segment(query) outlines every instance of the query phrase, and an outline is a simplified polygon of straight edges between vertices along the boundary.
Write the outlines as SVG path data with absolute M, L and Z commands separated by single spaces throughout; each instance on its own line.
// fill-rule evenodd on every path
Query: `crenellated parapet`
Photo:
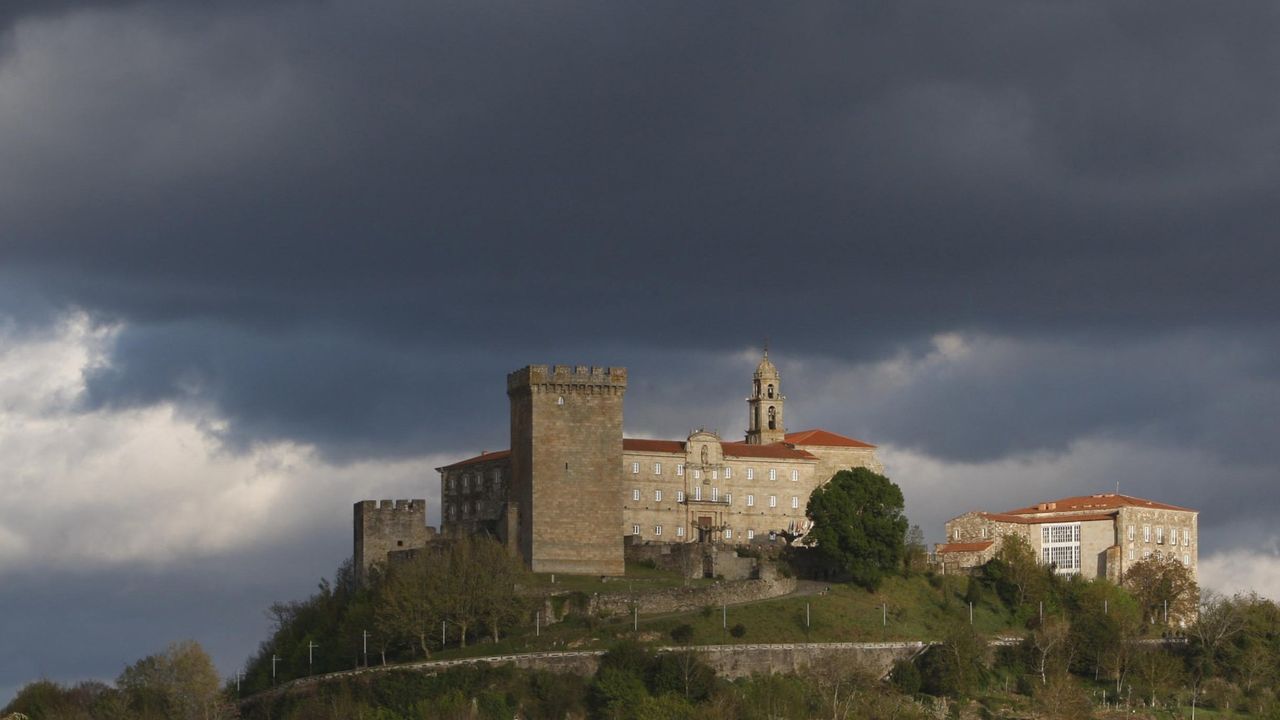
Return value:
M 353 506 L 354 555 L 353 560 L 358 580 L 363 581 L 370 567 L 375 563 L 385 561 L 389 553 L 425 547 L 436 535 L 435 529 L 426 525 L 426 510 L 427 504 L 425 499 L 385 499 L 357 501 Z
M 566 394 L 564 393 L 622 394 L 627 386 L 627 369 L 619 367 L 577 366 L 561 365 L 530 365 L 508 374 L 508 393 L 521 392 Z

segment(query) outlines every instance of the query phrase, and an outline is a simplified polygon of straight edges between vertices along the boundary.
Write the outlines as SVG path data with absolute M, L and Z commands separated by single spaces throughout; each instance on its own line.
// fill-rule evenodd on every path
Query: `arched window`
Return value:
M 758 429 L 760 425 L 760 411 L 758 405 L 754 409 L 754 419 L 753 428 Z
M 754 394 L 757 398 L 760 394 L 760 382 L 757 378 L 757 380 L 753 381 L 754 389 Z
M 768 411 L 768 429 L 772 430 L 776 429 L 776 408 L 771 406 Z
M 557 401 L 557 405 L 563 406 L 565 404 L 565 400 L 563 396 L 558 396 Z
M 767 397 L 771 399 L 774 398 L 774 386 L 770 383 L 767 387 Z

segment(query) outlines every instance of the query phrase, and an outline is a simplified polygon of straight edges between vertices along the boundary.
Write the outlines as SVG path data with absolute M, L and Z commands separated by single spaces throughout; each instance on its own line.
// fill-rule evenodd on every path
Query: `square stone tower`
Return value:
M 399 500 L 386 500 L 377 501 L 367 500 L 354 503 L 353 510 L 354 547 L 353 562 L 358 582 L 363 584 L 373 563 L 386 562 L 391 552 L 424 548 L 435 536 L 435 529 L 426 525 L 426 503 L 425 499 Z
M 618 501 L 622 467 L 622 410 L 628 375 L 625 368 L 609 368 L 532 365 L 509 374 L 511 458 L 511 502 L 518 516 L 517 544 L 520 554 L 532 571 L 600 575 L 624 575 L 622 508 Z

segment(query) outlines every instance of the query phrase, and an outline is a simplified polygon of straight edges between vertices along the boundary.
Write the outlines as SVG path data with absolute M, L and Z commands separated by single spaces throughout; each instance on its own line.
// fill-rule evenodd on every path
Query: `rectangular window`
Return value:
M 717 487 L 711 487 L 711 498 L 712 502 L 719 502 L 719 493 Z
M 653 465 L 653 475 L 661 475 L 661 467 L 662 467 L 660 462 L 655 462 Z
M 702 501 L 702 493 L 701 486 L 695 486 L 694 501 Z
M 638 489 L 633 489 L 633 501 L 639 501 L 641 498 L 641 491 Z
M 676 532 L 676 537 L 684 537 L 685 533 L 685 529 L 684 526 L 678 526 Z
M 1074 574 L 1080 571 L 1080 523 L 1065 523 L 1041 525 L 1042 545 L 1042 563 L 1054 565 L 1056 572 L 1063 574 Z
M 776 469 L 770 468 L 768 475 L 770 481 L 776 481 L 777 475 Z
M 713 469 L 710 473 L 710 479 L 715 480 L 719 479 L 718 478 L 718 471 L 714 470 Z
M 1190 531 L 1184 531 L 1183 536 L 1183 546 L 1189 546 L 1190 535 Z
M 746 507 L 754 507 L 755 503 L 754 495 L 749 493 L 746 497 Z
M 1185 567 L 1190 565 L 1190 558 L 1189 554 L 1183 554 L 1182 559 L 1182 563 Z
M 725 528 L 724 533 L 724 538 L 727 539 L 732 539 L 732 530 L 729 528 Z
M 798 496 L 791 496 L 791 505 L 792 509 L 798 509 L 798 500 L 799 500 Z
M 776 495 L 769 495 L 769 508 L 777 508 L 777 499 Z
M 980 532 L 981 538 L 986 539 L 988 530 L 985 526 L 980 529 Z
M 725 504 L 727 505 L 731 505 L 732 501 L 732 494 L 730 493 L 726 493 L 724 499 Z
M 797 469 L 791 469 L 791 481 L 796 482 L 799 478 L 799 473 Z
M 684 464 L 677 464 L 676 468 L 676 472 L 677 476 L 684 476 Z
M 695 480 L 700 480 L 701 478 L 701 470 L 695 469 L 693 473 L 693 476 Z
M 958 527 L 953 529 L 953 534 L 952 532 L 953 541 L 960 541 L 961 531 Z
M 1163 526 L 1158 526 L 1155 528 L 1156 544 L 1164 544 L 1164 530 Z
M 639 474 L 640 470 L 640 462 L 632 462 L 632 474 Z
M 1127 531 L 1127 537 L 1130 542 L 1134 541 L 1135 537 L 1135 526 L 1129 525 Z
M 654 498 L 655 502 L 662 502 L 662 489 L 657 489 L 654 494 L 655 496 Z
M 1128 549 L 1128 560 L 1132 562 L 1135 558 L 1135 551 L 1132 547 Z
M 1178 543 L 1178 528 L 1170 528 L 1169 534 L 1170 540 L 1170 544 L 1176 546 Z
M 746 480 L 754 480 L 754 468 L 746 468 Z
M 753 529 L 748 529 L 747 532 L 747 539 L 750 540 L 754 539 L 755 534 Z
M 724 478 L 727 480 L 732 478 L 732 473 L 731 468 L 726 467 L 724 470 Z
M 634 535 L 640 535 L 640 527 L 638 524 L 634 525 L 633 524 L 632 533 Z
M 1144 543 L 1151 543 L 1151 530 L 1150 526 L 1144 526 L 1143 531 Z
M 1149 549 L 1144 549 L 1142 556 L 1144 560 L 1147 559 L 1151 556 L 1151 550 Z
M 676 503 L 683 503 L 685 500 L 685 495 L 683 490 L 677 490 L 676 495 Z
M 657 536 L 661 536 L 663 531 L 663 529 L 662 525 L 656 525 L 654 535 Z

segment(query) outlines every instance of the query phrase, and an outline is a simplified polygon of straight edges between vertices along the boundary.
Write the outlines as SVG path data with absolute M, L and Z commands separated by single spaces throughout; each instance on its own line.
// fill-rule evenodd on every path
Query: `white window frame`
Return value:
M 636 524 L 633 524 L 633 530 L 632 534 L 637 536 L 641 534 L 640 531 L 640 525 Z
M 694 479 L 696 480 L 700 480 L 702 476 L 701 470 L 699 469 L 694 469 L 693 474 Z
M 1133 542 L 1135 540 L 1136 532 L 1136 527 L 1133 525 L 1129 525 L 1127 531 L 1127 538 L 1129 542 Z
M 724 502 L 727 506 L 732 504 L 732 493 L 726 492 L 724 496 Z
M 676 503 L 683 503 L 685 500 L 685 495 L 683 490 L 677 490 L 676 495 Z
M 663 525 L 655 525 L 655 534 L 654 532 L 655 537 L 661 536 L 663 531 Z
M 746 497 L 746 507 L 754 507 L 755 503 L 755 499 L 753 494 L 748 494 Z
M 632 462 L 632 474 L 639 474 L 640 470 L 640 462 Z
M 799 500 L 798 496 L 792 496 L 791 501 L 791 505 L 792 509 L 798 509 L 799 505 L 798 504 L 798 500 Z
M 662 466 L 660 462 L 654 462 L 653 465 L 653 475 L 661 475 L 662 470 Z
M 1046 565 L 1055 564 L 1055 573 L 1067 575 L 1080 573 L 1081 568 L 1081 523 L 1074 523 L 1041 524 L 1041 562 Z
M 724 530 L 724 539 L 731 540 L 733 535 L 733 532 L 731 528 L 726 527 Z
M 685 530 L 684 526 L 677 526 L 676 533 L 677 538 L 683 538 L 685 535 Z
M 676 468 L 676 472 L 677 476 L 684 476 L 684 464 L 677 464 Z
M 654 492 L 654 498 L 655 502 L 662 502 L 662 490 L 657 488 Z
M 1164 526 L 1156 526 L 1155 529 L 1156 544 L 1164 544 Z
M 1190 531 L 1186 530 L 1183 534 L 1183 546 L 1188 548 L 1190 541 Z
M 1172 526 L 1169 531 L 1169 537 L 1170 545 L 1174 546 L 1178 545 L 1178 528 Z
M 1187 552 L 1182 555 L 1182 561 L 1183 565 L 1189 567 L 1190 565 L 1190 556 Z
M 702 501 L 702 495 L 701 486 L 695 486 L 694 491 L 694 501 Z
M 953 527 L 952 538 L 953 542 L 959 541 L 960 537 L 961 531 L 959 527 Z
M 769 481 L 777 481 L 777 472 L 775 468 L 770 468 L 768 473 Z
M 728 467 L 724 467 L 724 479 L 729 480 L 727 479 L 732 479 L 732 469 Z
M 754 480 L 755 475 L 754 472 L 754 468 L 746 468 L 746 480 Z
M 1148 525 L 1143 525 L 1143 543 L 1151 543 L 1151 527 Z
M 791 469 L 791 482 L 798 482 L 799 477 L 799 473 L 798 469 Z
M 635 488 L 632 495 L 634 501 L 638 502 L 641 498 L 641 489 Z
M 777 508 L 777 495 L 769 495 L 769 508 Z
M 753 540 L 755 535 L 754 530 L 752 529 L 748 529 L 747 532 L 747 539 L 749 540 Z
M 718 487 L 713 486 L 711 489 L 711 502 L 719 502 L 719 492 Z

